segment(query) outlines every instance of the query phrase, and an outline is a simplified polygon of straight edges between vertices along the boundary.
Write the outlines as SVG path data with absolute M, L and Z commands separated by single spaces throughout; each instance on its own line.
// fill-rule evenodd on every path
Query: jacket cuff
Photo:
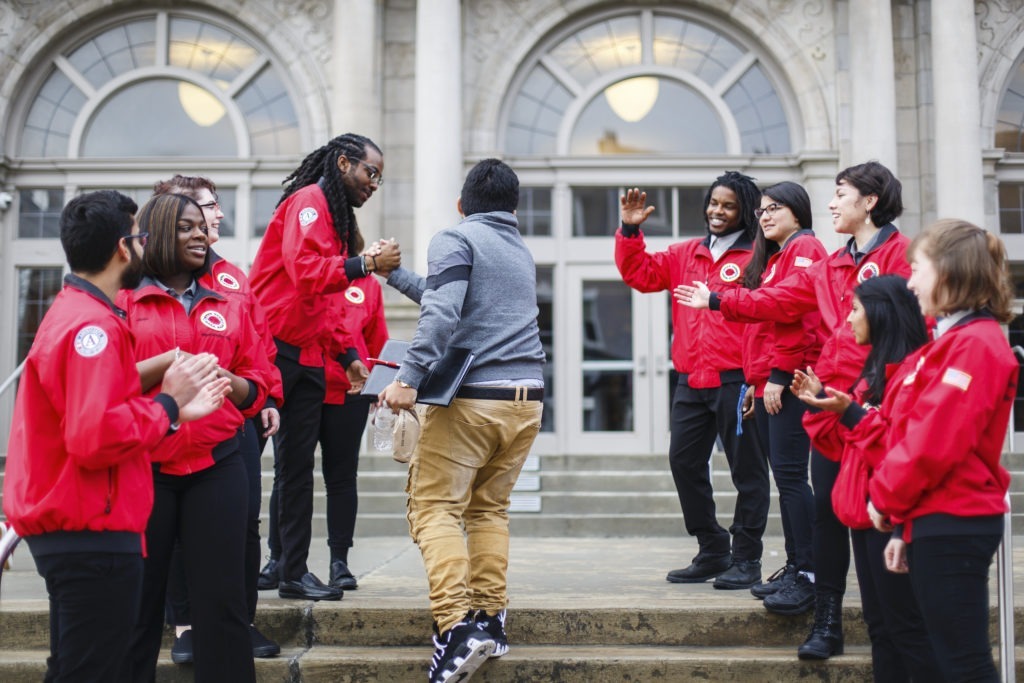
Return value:
M 709 309 L 717 311 L 721 309 L 721 298 L 718 292 L 711 292 L 709 299 Z
M 178 422 L 180 410 L 176 402 L 169 394 L 163 393 L 158 393 L 153 400 L 162 406 L 168 415 L 169 423 L 172 425 Z
M 621 232 L 623 237 L 630 238 L 636 237 L 640 235 L 640 228 L 639 224 L 633 224 L 621 223 Z
M 272 397 L 268 396 L 264 404 L 263 409 L 268 409 L 272 408 L 275 409 L 279 409 L 276 400 Z
M 354 256 L 346 259 L 344 265 L 346 276 L 350 282 L 354 280 L 359 279 L 367 275 L 365 268 L 365 262 L 362 256 Z
M 245 378 L 248 385 L 248 393 L 246 398 L 241 404 L 237 406 L 238 410 L 242 411 L 247 409 L 253 405 L 258 395 L 258 387 L 252 380 Z
M 860 421 L 866 415 L 867 411 L 859 404 L 854 402 L 849 405 L 840 418 L 840 423 L 850 429 L 855 428 Z
M 772 368 L 769 375 L 769 381 L 776 384 L 787 386 L 792 383 L 794 374 L 781 369 L 776 368 Z
M 357 349 L 353 347 L 351 347 L 337 356 L 337 361 L 347 370 L 352 363 L 360 359 Z

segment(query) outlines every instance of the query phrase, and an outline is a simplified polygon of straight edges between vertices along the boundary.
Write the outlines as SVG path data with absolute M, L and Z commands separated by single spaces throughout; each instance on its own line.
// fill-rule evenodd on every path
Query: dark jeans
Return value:
M 245 586 L 248 616 L 250 623 L 254 623 L 258 594 L 257 583 L 261 549 L 259 529 L 261 500 L 261 472 L 258 430 L 263 431 L 257 416 L 246 421 L 240 444 L 248 482 L 248 513 L 246 533 L 245 566 Z M 167 623 L 173 626 L 191 625 L 191 613 L 180 542 L 176 542 L 172 555 L 168 578 L 166 615 Z
M 988 629 L 989 619 L 988 579 L 991 562 L 1001 540 L 1001 535 L 980 535 L 976 536 L 938 536 L 914 539 L 907 547 L 910 579 L 945 680 L 951 682 L 997 682 L 999 677 L 993 661 Z
M 44 578 L 49 600 L 50 655 L 47 660 L 46 682 L 81 681 L 130 681 L 129 653 L 141 596 L 143 576 L 143 560 L 140 554 L 88 552 L 84 553 L 50 554 L 34 556 L 38 573 Z
M 730 382 L 714 389 L 693 389 L 681 380 L 676 389 L 671 412 L 670 465 L 688 533 L 697 537 L 701 552 L 710 555 L 722 555 L 730 552 L 730 532 L 732 536 L 732 552 L 735 560 L 760 560 L 762 553 L 762 538 L 766 525 L 770 494 L 767 463 L 758 442 L 755 420 L 744 420 L 742 435 L 737 435 L 737 405 L 741 383 Z M 717 521 L 708 461 L 717 435 L 724 446 L 737 496 L 733 522 L 727 533 Z
M 812 534 L 814 515 L 814 496 L 808 480 L 810 441 L 802 425 L 802 418 L 807 406 L 787 390 L 782 392 L 782 408 L 777 415 L 768 415 L 762 399 L 755 399 L 755 416 L 763 449 L 768 453 L 769 462 L 779 495 L 787 561 L 802 571 L 813 571 Z
M 831 494 L 839 469 L 839 463 L 829 460 L 816 450 L 812 448 L 811 457 L 811 476 L 814 498 L 814 522 L 812 538 L 816 592 L 833 594 L 842 596 L 846 589 L 846 580 L 850 562 L 850 550 L 849 529 L 838 520 L 832 507 Z
M 324 369 L 303 366 L 279 353 L 275 361 L 282 374 L 284 403 L 281 407 L 281 424 L 279 432 L 274 436 L 275 494 L 280 550 L 279 576 L 281 580 L 298 580 L 308 571 L 307 562 L 310 543 L 313 508 L 313 473 L 315 462 L 315 450 L 320 431 L 321 409 L 325 394 Z
M 884 550 L 892 534 L 869 530 L 851 530 L 853 553 L 861 595 L 863 613 L 871 643 L 874 683 L 903 683 L 910 681 L 928 683 L 943 680 L 908 574 L 891 573 L 885 568 Z
M 320 425 L 320 439 L 323 473 L 326 491 L 328 542 L 332 560 L 339 559 L 347 560 L 347 550 L 352 547 L 358 507 L 357 477 L 360 444 L 368 416 L 370 401 L 363 397 L 347 397 L 344 405 L 323 404 Z M 277 525 L 272 523 L 269 530 L 268 543 L 273 558 L 279 558 L 281 549 Z M 271 496 L 269 513 L 272 521 L 276 515 L 277 495 L 276 487 Z
M 204 470 L 186 476 L 172 476 L 154 472 L 155 501 L 146 532 L 147 551 L 140 614 L 131 655 L 133 659 L 133 681 L 154 680 L 163 629 L 163 615 L 170 556 L 176 539 L 180 539 L 186 579 L 190 595 L 196 682 L 251 681 L 255 678 L 244 587 L 245 535 L 247 511 L 247 479 L 242 458 L 237 451 Z

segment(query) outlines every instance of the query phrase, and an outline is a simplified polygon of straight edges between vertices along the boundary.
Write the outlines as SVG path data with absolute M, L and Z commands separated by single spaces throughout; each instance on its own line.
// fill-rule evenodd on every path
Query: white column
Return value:
M 414 199 L 415 241 L 415 268 L 425 276 L 429 240 L 434 233 L 457 222 L 459 218 L 455 205 L 463 183 L 461 32 L 462 28 L 460 0 L 418 0 L 416 12 Z
M 849 71 L 851 104 L 851 144 L 849 165 L 858 164 L 870 160 L 877 160 L 898 175 L 896 121 L 894 47 L 890 0 L 851 0 L 848 4 L 850 56 Z
M 335 0 L 333 18 L 333 90 L 330 138 L 349 132 L 366 136 L 382 147 L 381 60 L 381 33 L 379 28 L 377 0 Z M 387 188 L 383 188 L 366 204 L 357 211 L 357 220 L 367 243 L 382 236 L 383 202 L 387 195 Z M 385 163 L 384 176 L 387 177 L 387 150 L 383 148 Z M 327 139 L 313 143 L 318 146 L 327 143 Z
M 985 226 L 984 185 L 982 161 L 979 83 L 977 42 L 975 30 L 975 9 L 973 0 L 933 0 L 931 7 L 931 42 L 934 125 L 935 193 L 937 218 L 963 218 L 981 226 Z

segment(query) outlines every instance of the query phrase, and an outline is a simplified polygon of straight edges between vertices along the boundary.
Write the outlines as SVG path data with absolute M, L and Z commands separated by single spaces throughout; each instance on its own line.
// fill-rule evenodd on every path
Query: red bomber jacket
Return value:
M 914 366 L 904 379 L 888 387 L 881 411 L 888 422 L 885 438 L 885 456 L 876 469 L 869 485 L 870 498 L 877 509 L 904 525 L 904 539 L 910 541 L 927 517 L 946 515 L 958 518 L 997 516 L 1006 512 L 1005 496 L 1011 476 L 999 463 L 1017 387 L 1019 366 L 997 321 L 985 312 L 970 314 L 920 350 L 919 355 L 904 362 Z
M 343 292 L 350 284 L 345 267 L 348 247 L 338 238 L 324 193 L 316 183 L 297 190 L 276 208 L 249 274 L 253 291 L 266 313 L 270 329 L 274 337 L 299 349 L 298 362 L 309 367 L 323 367 L 332 347 L 334 332 L 330 327 L 330 299 L 324 295 Z
M 373 276 L 366 277 L 354 280 L 341 296 L 335 295 L 334 303 L 341 309 L 337 313 L 341 320 L 334 326 L 336 330 L 353 340 L 360 359 L 369 369 L 373 365 L 366 360 L 371 357 L 377 357 L 389 337 L 384 312 L 382 289 L 378 280 Z M 326 387 L 325 403 L 335 405 L 344 404 L 350 384 L 347 376 L 340 363 L 328 362 L 325 367 Z
M 3 510 L 17 533 L 32 542 L 35 536 L 57 532 L 126 532 L 122 534 L 93 534 L 90 548 L 117 551 L 108 541 L 128 552 L 141 552 L 144 534 L 154 498 L 149 452 L 158 446 L 177 416 L 177 406 L 165 393 L 155 399 L 143 397 L 133 347 L 135 339 L 120 312 L 95 285 L 71 274 L 41 323 L 25 364 L 16 399 L 4 477 Z M 76 541 L 90 535 L 62 536 L 65 549 L 87 549 Z
M 637 237 L 625 237 L 620 229 L 616 232 L 615 261 L 625 283 L 640 292 L 671 291 L 678 285 L 700 280 L 716 291 L 741 290 L 743 270 L 752 258 L 751 242 L 741 238 L 715 263 L 708 247 L 708 238 L 698 238 L 671 245 L 665 252 L 647 253 L 642 232 Z M 721 386 L 720 372 L 742 369 L 743 325 L 727 320 L 713 311 L 692 309 L 679 305 L 672 305 L 673 328 L 672 357 L 676 371 L 687 374 L 688 386 L 695 388 L 712 388 Z
M 277 351 L 265 312 L 253 293 L 247 276 L 242 270 L 210 249 L 210 258 L 209 267 L 197 279 L 202 286 L 227 296 L 241 299 L 265 350 L 268 362 L 268 375 L 265 379 L 270 400 L 275 407 L 283 404 L 283 387 L 280 371 L 274 364 Z
M 250 391 L 244 404 L 237 407 L 229 400 L 209 416 L 182 425 L 176 438 L 156 448 L 151 456 L 164 474 L 185 475 L 211 467 L 219 457 L 233 452 L 232 445 L 244 420 L 258 413 L 268 396 L 264 379 L 267 375 L 265 350 L 240 299 L 226 297 L 198 285 L 191 311 L 187 313 L 181 303 L 148 278 L 134 291 L 122 291 L 118 299 L 126 310 L 128 322 L 135 335 L 135 354 L 140 359 L 150 358 L 175 348 L 194 354 L 208 351 L 218 358 L 220 366 L 249 381 Z M 147 393 L 159 392 L 159 385 Z

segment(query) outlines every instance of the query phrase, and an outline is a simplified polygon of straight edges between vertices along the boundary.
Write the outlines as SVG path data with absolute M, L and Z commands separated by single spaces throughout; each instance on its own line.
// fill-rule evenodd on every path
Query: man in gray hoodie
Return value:
M 395 380 L 379 396 L 395 411 L 413 408 L 420 384 L 448 346 L 467 347 L 476 356 L 461 388 L 449 407 L 431 405 L 421 412 L 421 437 L 412 458 L 407 488 L 410 532 L 422 553 L 429 584 L 431 609 L 435 624 L 435 652 L 429 673 L 431 681 L 466 680 L 489 656 L 502 656 L 508 649 L 504 629 L 509 538 L 507 513 L 512 489 L 541 425 L 544 357 L 537 322 L 535 264 L 517 228 L 518 178 L 509 166 L 494 158 L 479 162 L 467 175 L 457 207 L 464 220 L 434 236 L 428 250 L 428 275 L 425 279 L 399 267 L 387 282 L 422 305 L 416 333 Z

